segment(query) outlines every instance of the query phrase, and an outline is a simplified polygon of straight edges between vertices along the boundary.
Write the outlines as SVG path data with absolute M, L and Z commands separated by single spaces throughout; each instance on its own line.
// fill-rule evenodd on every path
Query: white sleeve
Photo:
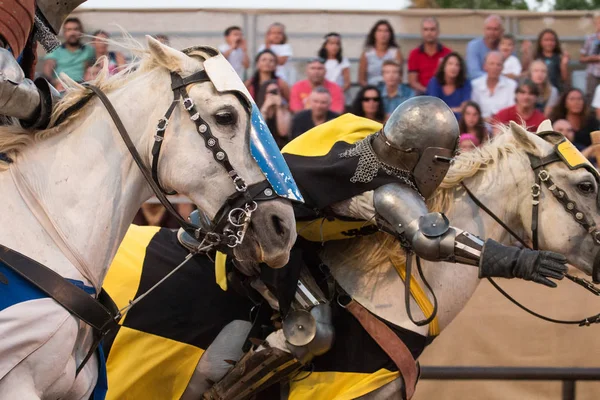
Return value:
M 277 52 L 278 56 L 285 56 L 290 57 L 294 54 L 293 53 L 291 45 L 286 43 L 287 44 L 278 45 L 277 48 Z
M 591 106 L 596 109 L 600 108 L 600 85 L 598 85 L 595 90 L 594 95 Z
M 510 56 L 510 57 L 506 59 L 503 65 L 502 75 L 503 74 L 509 74 L 520 75 L 522 71 L 522 67 L 520 61 L 514 56 Z
M 341 62 L 339 67 L 341 71 L 342 70 L 346 68 L 349 68 L 351 65 L 348 59 L 349 58 L 344 57 Z
M 222 53 L 223 53 L 229 50 L 230 48 L 231 47 L 227 44 L 221 44 L 220 46 L 219 44 L 218 50 Z

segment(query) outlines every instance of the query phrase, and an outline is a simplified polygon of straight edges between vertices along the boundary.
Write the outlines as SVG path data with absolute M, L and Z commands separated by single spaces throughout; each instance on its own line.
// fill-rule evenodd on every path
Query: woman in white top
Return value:
M 274 23 L 269 26 L 265 36 L 265 43 L 259 47 L 257 53 L 260 53 L 267 48 L 277 55 L 277 68 L 276 73 L 277 77 L 281 78 L 288 83 L 290 78 L 289 73 L 289 67 L 288 62 L 290 57 L 293 55 L 292 48 L 287 42 L 287 37 L 285 33 L 285 26 L 280 23 Z
M 395 39 L 394 31 L 390 23 L 386 20 L 379 20 L 374 25 L 368 35 L 365 44 L 365 49 L 362 54 L 360 59 L 358 80 L 361 86 L 370 85 L 377 85 L 383 81 L 382 74 L 382 65 L 385 60 L 394 59 L 403 65 L 403 58 L 400 49 Z
M 350 71 L 350 63 L 348 59 L 343 56 L 341 41 L 341 37 L 338 33 L 332 32 L 324 36 L 325 41 L 318 53 L 319 57 L 325 60 L 326 73 L 325 78 L 337 84 L 345 91 L 351 86 Z
M 536 108 L 543 113 L 547 118 L 550 114 L 550 110 L 559 102 L 559 94 L 557 88 L 551 84 L 548 75 L 548 69 L 546 63 L 541 60 L 536 60 L 530 63 L 528 75 L 532 82 L 537 85 L 540 94 L 537 99 L 536 104 Z

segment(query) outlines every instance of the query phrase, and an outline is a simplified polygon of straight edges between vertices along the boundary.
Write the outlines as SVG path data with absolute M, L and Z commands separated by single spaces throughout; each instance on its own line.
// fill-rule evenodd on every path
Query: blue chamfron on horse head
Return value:
M 251 153 L 254 159 L 277 195 L 290 200 L 300 202 L 304 201 L 300 191 L 285 160 L 280 151 L 263 117 L 247 89 L 233 68 L 221 53 L 204 61 L 204 65 L 206 72 L 218 92 L 236 92 L 246 99 L 250 109 L 250 123 L 249 136 Z

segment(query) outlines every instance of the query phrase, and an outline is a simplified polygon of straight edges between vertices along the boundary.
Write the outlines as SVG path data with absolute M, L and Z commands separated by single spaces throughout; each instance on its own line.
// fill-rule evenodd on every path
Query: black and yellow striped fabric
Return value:
M 305 205 L 295 205 L 298 234 L 309 241 L 324 242 L 331 240 L 339 240 L 374 233 L 377 229 L 372 222 L 356 220 L 332 215 L 326 209 L 334 203 L 345 200 L 388 183 L 397 182 L 396 178 L 382 172 L 370 183 L 352 183 L 350 180 L 357 168 L 358 158 L 341 158 L 340 154 L 349 149 L 357 142 L 382 129 L 382 124 L 351 114 L 345 114 L 337 118 L 314 128 L 293 140 L 283 148 L 282 152 L 305 199 Z
M 204 351 L 217 336 L 223 327 L 233 320 L 248 320 L 252 304 L 247 298 L 239 296 L 232 290 L 224 292 L 215 283 L 214 269 L 211 260 L 204 256 L 196 256 L 141 301 L 125 315 L 117 332 L 112 332 L 107 341 L 108 400 L 137 399 L 152 400 L 179 399 L 187 386 L 192 374 Z M 185 259 L 188 252 L 178 243 L 175 232 L 167 229 L 131 225 L 110 268 L 103 286 L 120 308 L 146 291 Z

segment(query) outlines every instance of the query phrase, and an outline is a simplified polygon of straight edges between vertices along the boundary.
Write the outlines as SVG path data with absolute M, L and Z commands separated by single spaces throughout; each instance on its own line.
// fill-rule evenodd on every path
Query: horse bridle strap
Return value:
M 166 209 L 177 221 L 182 228 L 204 245 L 208 244 L 225 252 L 241 243 L 252 213 L 257 206 L 245 182 L 235 170 L 229 161 L 227 154 L 220 146 L 217 138 L 212 134 L 209 124 L 204 121 L 197 110 L 192 100 L 187 93 L 186 86 L 193 83 L 210 81 L 206 72 L 203 70 L 184 78 L 175 73 L 171 73 L 172 87 L 174 98 L 164 117 L 160 119 L 157 125 L 154 144 L 152 150 L 152 167 L 151 171 L 145 166 L 124 125 L 107 96 L 97 87 L 89 84 L 85 85 L 101 100 L 112 119 L 135 162 L 157 198 Z M 175 108 L 183 97 L 183 107 L 188 111 L 191 120 L 195 123 L 198 133 L 203 137 L 206 146 L 212 153 L 215 160 L 225 168 L 235 187 L 236 191 L 233 196 L 242 199 L 242 206 L 235 209 L 224 209 L 227 203 L 222 207 L 218 214 L 222 217 L 217 221 L 215 229 L 210 231 L 190 223 L 183 218 L 167 198 L 165 193 L 158 180 L 158 164 L 160 152 L 168 122 Z M 268 186 L 267 180 L 253 185 L 256 189 L 252 191 L 256 196 L 263 192 L 263 201 L 277 197 Z M 216 228 L 223 228 L 229 224 L 232 228 L 219 232 Z
M 585 228 L 588 232 L 594 236 L 594 240 L 598 241 L 598 234 L 594 224 L 583 212 L 578 209 L 575 202 L 570 200 L 565 191 L 558 188 L 550 178 L 548 171 L 543 169 L 538 172 L 537 170 L 544 166 L 558 161 L 562 161 L 560 157 L 554 153 L 544 158 L 541 158 L 528 154 L 531 166 L 537 179 L 532 187 L 533 208 L 532 213 L 532 240 L 534 244 L 534 249 L 538 250 L 538 235 L 537 235 L 539 211 L 539 197 L 541 193 L 541 181 L 545 185 L 569 213 L 573 215 L 574 219 Z M 554 323 L 583 326 L 588 326 L 594 323 L 600 323 L 600 314 L 579 320 L 560 320 L 544 316 L 524 306 L 505 291 L 491 278 L 487 278 L 490 283 L 504 296 L 514 304 L 523 310 L 532 315 L 543 320 Z M 492 218 L 525 247 L 531 249 L 531 246 L 510 228 L 477 198 L 471 190 L 466 186 L 464 182 L 460 183 L 472 201 Z M 573 276 L 565 273 L 565 277 L 596 295 L 600 295 L 600 290 L 587 280 Z

